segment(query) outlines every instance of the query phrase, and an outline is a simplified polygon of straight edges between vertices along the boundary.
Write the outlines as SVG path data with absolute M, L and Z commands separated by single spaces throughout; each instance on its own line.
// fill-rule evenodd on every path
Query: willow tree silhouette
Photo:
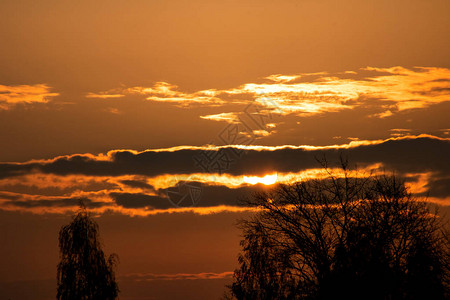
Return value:
M 289 185 L 280 185 L 270 192 L 258 193 L 245 200 L 246 204 L 259 209 L 251 218 L 240 221 L 239 226 L 243 231 L 242 251 L 239 257 L 239 267 L 234 274 L 234 282 L 229 287 L 228 298 L 241 299 L 444 299 L 449 296 L 449 238 L 442 219 L 430 206 L 413 198 L 400 180 L 394 176 L 366 176 L 354 170 L 349 170 L 347 162 L 342 160 L 338 174 L 332 172 L 325 160 L 323 165 L 326 178 L 303 181 Z
M 114 253 L 107 259 L 101 248 L 98 231 L 98 225 L 89 215 L 82 203 L 78 212 L 71 223 L 61 228 L 59 235 L 60 261 L 57 268 L 57 299 L 65 300 L 72 299 L 82 300 L 101 299 L 116 299 L 119 291 L 115 278 L 114 268 L 118 258 Z

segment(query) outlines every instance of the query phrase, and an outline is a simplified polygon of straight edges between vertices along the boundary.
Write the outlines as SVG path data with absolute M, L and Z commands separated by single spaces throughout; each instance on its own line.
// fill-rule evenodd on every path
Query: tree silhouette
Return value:
M 116 299 L 119 291 L 118 286 L 115 280 L 114 268 L 118 258 L 114 253 L 107 259 L 101 248 L 98 232 L 98 224 L 90 217 L 83 204 L 71 223 L 61 228 L 59 235 L 60 261 L 57 268 L 57 280 L 58 284 L 57 293 L 57 299 L 66 300 Z
M 309 180 L 287 185 L 280 185 L 270 192 L 258 193 L 245 200 L 246 204 L 260 209 L 255 215 L 248 219 L 240 221 L 239 226 L 243 231 L 242 252 L 239 256 L 239 267 L 234 274 L 234 282 L 229 287 L 229 298 L 243 299 L 444 299 L 449 296 L 449 238 L 442 219 L 430 206 L 413 198 L 404 185 L 396 176 L 371 176 L 349 170 L 347 162 L 341 160 L 341 170 L 338 175 L 331 171 L 325 160 L 322 164 L 326 178 Z

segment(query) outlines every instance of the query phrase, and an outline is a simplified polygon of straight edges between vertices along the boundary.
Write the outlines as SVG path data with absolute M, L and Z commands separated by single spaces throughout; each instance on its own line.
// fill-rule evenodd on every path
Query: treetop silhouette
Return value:
M 280 185 L 270 192 L 257 193 L 243 202 L 260 210 L 250 218 L 240 221 L 239 226 L 243 230 L 242 252 L 239 256 L 239 267 L 235 272 L 228 297 L 236 299 L 446 299 L 449 295 L 450 264 L 449 255 L 449 236 L 442 218 L 429 205 L 414 198 L 397 176 L 371 176 L 349 170 L 347 162 L 341 160 L 341 171 L 339 175 L 333 173 L 325 160 L 322 164 L 326 178 L 308 180 L 286 185 Z
M 91 217 L 82 203 L 80 209 L 73 219 L 71 223 L 61 228 L 59 235 L 60 261 L 57 267 L 57 299 L 64 300 L 75 299 L 80 300 L 103 299 L 108 300 L 117 298 L 119 290 L 115 278 L 114 269 L 119 258 L 114 253 L 107 258 L 102 250 L 98 231 L 99 231 L 97 223 Z

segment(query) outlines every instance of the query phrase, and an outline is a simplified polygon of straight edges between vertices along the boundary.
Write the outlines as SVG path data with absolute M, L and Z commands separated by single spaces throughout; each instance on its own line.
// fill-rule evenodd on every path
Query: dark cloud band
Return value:
M 6 178 L 34 172 L 59 175 L 117 176 L 126 175 L 136 175 L 155 176 L 163 174 L 222 173 L 227 173 L 231 175 L 259 175 L 274 172 L 296 172 L 307 169 L 318 167 L 317 158 L 327 157 L 330 161 L 336 160 L 341 155 L 348 157 L 351 163 L 362 165 L 382 162 L 386 168 L 397 170 L 401 172 L 413 172 L 434 171 L 448 174 L 450 170 L 450 161 L 447 156 L 450 151 L 450 140 L 427 137 L 392 139 L 381 143 L 357 146 L 346 149 L 335 147 L 314 150 L 299 148 L 285 148 L 274 150 L 246 150 L 230 147 L 226 147 L 214 150 L 190 149 L 183 149 L 175 151 L 146 151 L 137 153 L 129 150 L 118 150 L 109 152 L 109 159 L 88 155 L 79 154 L 70 156 L 59 157 L 49 161 L 34 161 L 22 163 L 0 163 L 0 178 Z

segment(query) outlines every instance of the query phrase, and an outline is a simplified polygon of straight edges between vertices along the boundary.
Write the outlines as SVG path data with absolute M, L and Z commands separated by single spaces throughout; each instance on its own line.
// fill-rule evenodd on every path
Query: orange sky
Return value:
M 236 199 L 272 187 L 262 184 L 321 178 L 314 156 L 325 155 L 334 163 L 342 153 L 366 172 L 394 171 L 405 179 L 412 191 L 447 210 L 450 204 L 450 163 L 447 157 L 450 150 L 450 32 L 450 1 L 349 1 L 311 0 L 253 1 L 50 1 L 15 0 L 0 2 L 0 242 L 0 298 L 45 299 L 54 297 L 57 258 L 57 234 L 60 226 L 68 222 L 80 199 L 84 199 L 96 214 L 106 249 L 118 253 L 121 260 L 118 273 L 122 299 L 199 299 L 215 299 L 221 295 L 237 262 L 240 234 L 234 225 L 237 219 L 252 213 Z

